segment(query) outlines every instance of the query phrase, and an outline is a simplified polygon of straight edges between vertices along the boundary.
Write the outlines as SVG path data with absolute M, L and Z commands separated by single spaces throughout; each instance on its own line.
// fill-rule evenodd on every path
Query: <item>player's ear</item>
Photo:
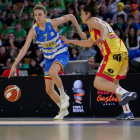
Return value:
M 45 14 L 45 17 L 47 17 L 47 11 Z

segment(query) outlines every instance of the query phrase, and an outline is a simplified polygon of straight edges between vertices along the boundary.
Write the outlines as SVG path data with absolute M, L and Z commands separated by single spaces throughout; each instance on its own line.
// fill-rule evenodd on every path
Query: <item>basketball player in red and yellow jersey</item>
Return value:
M 63 36 L 61 36 L 61 40 L 63 40 L 65 45 L 66 44 L 71 43 L 79 46 L 86 47 L 92 47 L 94 43 L 96 45 L 100 48 L 103 56 L 103 59 L 101 63 L 95 78 L 94 83 L 94 87 L 97 89 L 105 91 L 117 93 L 116 94 L 119 100 L 119 104 L 122 105 L 123 109 L 123 113 L 116 118 L 118 120 L 124 120 L 122 119 L 129 120 L 127 119 L 132 120 L 134 119 L 133 113 L 130 111 L 129 107 L 128 102 L 137 98 L 137 93 L 135 92 L 130 92 L 124 89 L 119 85 L 119 81 L 120 79 L 124 79 L 126 76 L 128 65 L 128 53 L 126 48 L 123 42 L 114 32 L 108 23 L 105 22 L 98 18 L 97 19 L 98 13 L 98 5 L 96 1 L 94 0 L 90 0 L 89 3 L 84 6 L 81 12 L 81 18 L 83 22 L 84 23 L 88 25 L 90 31 L 90 35 L 91 35 L 88 40 L 81 40 L 83 41 L 77 40 L 69 40 L 67 39 Z

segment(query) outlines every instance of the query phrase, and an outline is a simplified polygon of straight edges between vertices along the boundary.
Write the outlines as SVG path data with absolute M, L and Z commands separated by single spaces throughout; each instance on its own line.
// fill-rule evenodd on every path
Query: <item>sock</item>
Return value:
M 60 93 L 60 95 L 63 94 L 63 95 L 66 94 L 64 91 L 63 85 L 60 89 L 59 87 L 58 89 Z
M 130 113 L 131 111 L 129 107 L 128 102 L 127 104 L 122 106 L 124 113 Z
M 61 106 L 61 102 L 57 103 L 56 103 L 60 109 Z
M 119 85 L 116 90 L 116 93 L 122 95 L 127 92 L 129 91 L 127 91 L 121 87 Z

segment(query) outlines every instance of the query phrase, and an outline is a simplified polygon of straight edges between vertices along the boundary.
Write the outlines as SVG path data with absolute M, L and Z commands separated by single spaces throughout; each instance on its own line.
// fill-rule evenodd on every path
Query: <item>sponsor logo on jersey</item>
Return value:
M 49 43 L 44 43 L 40 44 L 45 48 L 54 47 L 56 47 L 56 45 L 55 41 L 53 41 Z
M 50 36 L 54 36 L 54 32 L 49 33 L 52 35 Z

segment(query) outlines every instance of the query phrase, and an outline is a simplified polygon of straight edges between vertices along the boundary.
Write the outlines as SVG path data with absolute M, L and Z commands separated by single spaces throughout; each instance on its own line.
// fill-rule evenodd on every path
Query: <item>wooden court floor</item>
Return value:
M 116 121 L 115 118 L 66 118 L 62 121 L 55 121 L 54 122 L 52 118 L 10 118 L 6 119 L 2 118 L 0 120 L 0 140 L 140 140 L 140 118 L 136 118 L 135 121 Z

